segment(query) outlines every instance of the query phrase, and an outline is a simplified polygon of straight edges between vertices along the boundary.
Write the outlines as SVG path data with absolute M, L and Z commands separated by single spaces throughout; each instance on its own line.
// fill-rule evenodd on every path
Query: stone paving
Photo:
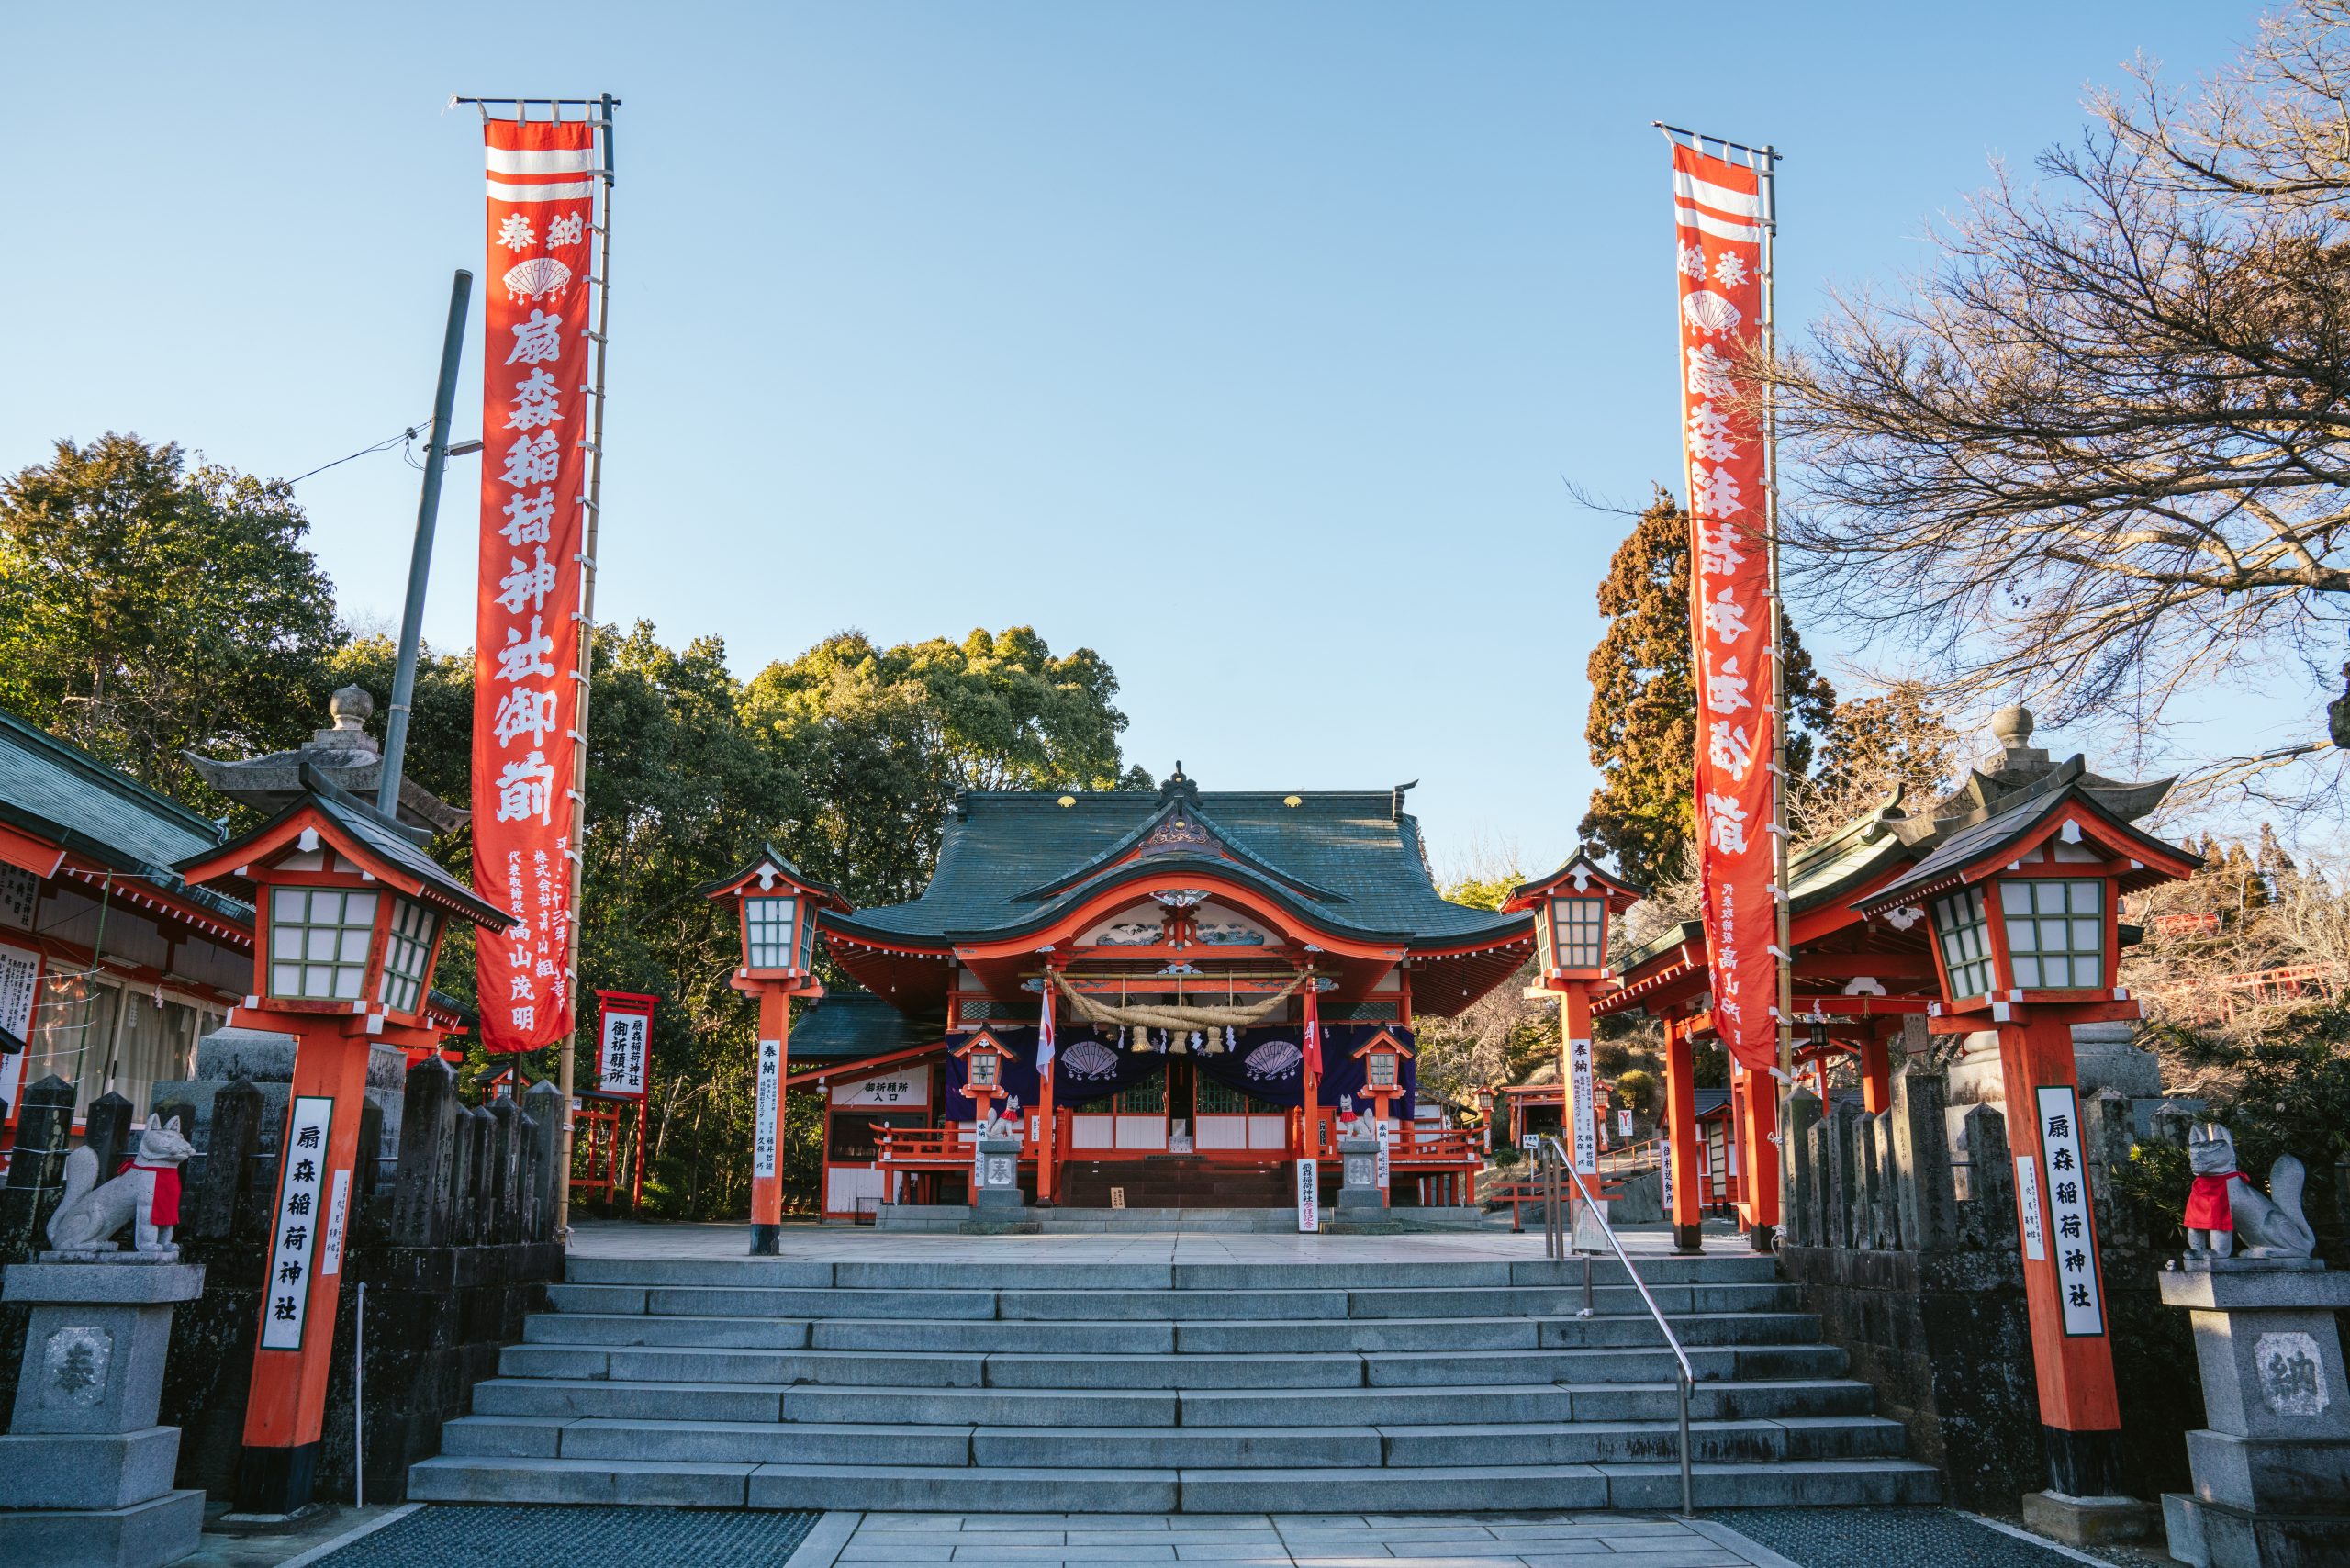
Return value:
M 1174 1516 L 872 1514 L 827 1517 L 818 1532 L 839 1541 L 836 1555 L 827 1556 L 832 1540 L 812 1536 L 790 1568 L 863 1568 L 934 1563 L 985 1563 L 1023 1568 L 1125 1568 L 1149 1563 L 1213 1563 L 1226 1568 L 1787 1568 L 1787 1561 L 1712 1521 L 1625 1514 L 1584 1515 L 1497 1514 L 1480 1516 L 1245 1515 Z

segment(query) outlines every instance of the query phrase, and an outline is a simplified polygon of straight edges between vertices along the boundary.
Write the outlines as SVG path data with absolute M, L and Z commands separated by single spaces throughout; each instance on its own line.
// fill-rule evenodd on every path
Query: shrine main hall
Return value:
M 1414 1020 L 1456 1013 L 1512 977 L 1534 949 L 1533 918 L 1449 902 L 1438 892 L 1404 790 L 1285 793 L 1203 790 L 1180 767 L 1157 792 L 968 792 L 951 808 L 934 878 L 920 899 L 862 910 L 824 892 L 814 924 L 834 960 L 861 989 L 833 988 L 791 1032 L 788 1087 L 825 1096 L 823 1212 L 870 1215 L 882 1203 L 964 1203 L 977 1107 L 1016 1111 L 1023 1197 L 1089 1207 L 1271 1207 L 1293 1202 L 1295 1161 L 1312 1156 L 1336 1175 L 1337 1122 L 1349 1106 L 1387 1124 L 1395 1203 L 1471 1202 L 1483 1142 L 1417 1103 Z M 1035 1066 L 1048 987 L 1055 1027 L 1049 1086 Z M 771 856 L 770 873 L 798 874 Z

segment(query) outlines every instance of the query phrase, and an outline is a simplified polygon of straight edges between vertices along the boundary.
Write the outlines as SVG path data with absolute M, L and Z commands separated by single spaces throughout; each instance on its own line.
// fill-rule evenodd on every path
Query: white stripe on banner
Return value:
M 1681 227 L 1695 229 L 1702 232 L 1719 239 L 1749 242 L 1759 242 L 1762 233 L 1759 227 L 1735 224 L 1713 218 L 1694 208 L 1680 206 L 1676 210 L 1676 220 Z
M 535 202 L 586 199 L 593 196 L 593 182 L 580 182 L 535 185 L 513 185 L 492 180 L 487 183 L 487 193 L 490 199 L 515 202 Z
M 493 174 L 524 174 L 591 172 L 598 167 L 593 150 L 507 150 L 492 147 L 487 149 L 487 171 Z
M 1695 201 L 1729 215 L 1760 218 L 1759 196 L 1700 179 L 1677 170 L 1674 174 L 1675 195 L 1683 199 Z

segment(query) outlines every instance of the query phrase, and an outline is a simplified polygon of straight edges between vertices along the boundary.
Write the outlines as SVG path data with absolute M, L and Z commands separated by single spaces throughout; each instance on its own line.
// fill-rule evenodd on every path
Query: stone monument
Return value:
M 1021 1140 L 1015 1105 L 1012 1115 L 1000 1115 L 983 1122 L 977 1130 L 972 1203 L 975 1217 L 1005 1210 L 1018 1211 L 1025 1205 L 1017 1180 Z
M 1356 1116 L 1349 1106 L 1344 1110 L 1335 1141 L 1342 1164 L 1342 1185 L 1337 1199 L 1336 1216 L 1341 1220 L 1379 1221 L 1388 1218 L 1376 1170 L 1381 1144 L 1377 1125 L 1368 1116 Z
M 62 1568 L 156 1568 L 192 1553 L 199 1545 L 204 1493 L 173 1487 L 180 1431 L 156 1424 L 173 1307 L 201 1294 L 203 1268 L 177 1262 L 175 1251 L 118 1253 L 90 1260 L 61 1260 L 58 1252 L 6 1269 L 0 1297 L 30 1307 L 24 1357 L 9 1432 L 0 1439 L 0 1562 Z
M 2272 1169 L 2269 1196 L 2239 1179 L 2230 1184 L 2233 1238 L 2244 1242 L 2247 1254 L 2232 1258 L 2218 1245 L 2192 1252 L 2159 1279 L 2164 1302 L 2190 1311 L 2209 1427 L 2187 1434 L 2194 1491 L 2161 1498 L 2170 1555 L 2199 1568 L 2256 1568 L 2350 1562 L 2350 1395 L 2335 1312 L 2350 1305 L 2350 1275 L 2329 1271 L 2311 1254 L 2313 1239 L 2299 1211 L 2301 1163 L 2288 1155 Z

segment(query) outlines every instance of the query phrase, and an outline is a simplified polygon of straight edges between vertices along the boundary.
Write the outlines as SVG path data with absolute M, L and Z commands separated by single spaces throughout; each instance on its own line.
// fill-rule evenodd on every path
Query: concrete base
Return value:
M 28 1433 L 0 1437 L 0 1509 L 28 1510 L 119 1509 L 160 1496 L 172 1489 L 180 1433 L 178 1428 L 160 1426 L 127 1433 Z
M 173 1491 L 131 1506 L 99 1510 L 50 1510 L 0 1511 L 0 1562 L 51 1568 L 161 1568 L 198 1550 L 203 1524 L 204 1493 L 193 1489 Z
M 2108 1541 L 2136 1540 L 2149 1536 L 2153 1530 L 2155 1510 L 2134 1497 L 2120 1496 L 2078 1497 L 2050 1491 L 2025 1494 L 2021 1499 L 2021 1512 L 2025 1527 L 2037 1533 L 2078 1548 Z
M 2161 1500 L 2168 1552 L 2175 1560 L 2202 1568 L 2313 1568 L 2350 1562 L 2350 1516 L 2255 1516 L 2182 1494 L 2165 1494 Z

